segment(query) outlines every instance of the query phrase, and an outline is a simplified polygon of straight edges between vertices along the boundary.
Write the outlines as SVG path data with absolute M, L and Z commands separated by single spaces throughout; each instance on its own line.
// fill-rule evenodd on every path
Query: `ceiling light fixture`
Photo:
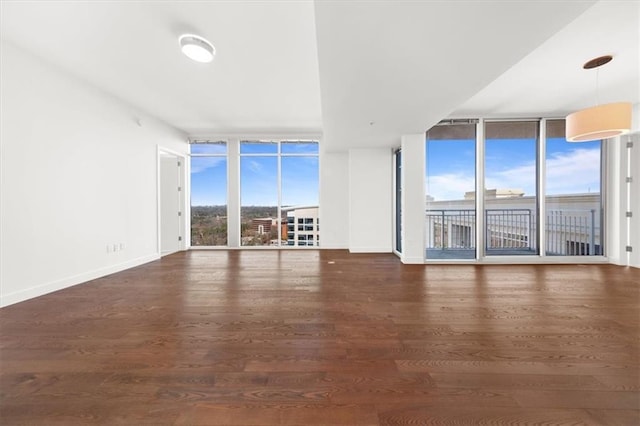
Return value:
M 182 52 L 191 59 L 197 62 L 204 63 L 211 63 L 216 53 L 214 46 L 207 40 L 199 36 L 191 34 L 184 34 L 179 37 L 179 42 Z
M 621 135 L 629 132 L 631 128 L 631 116 L 632 106 L 630 102 L 619 102 L 600 105 L 598 98 L 596 106 L 588 108 L 569 114 L 566 118 L 566 140 L 570 142 L 582 142 L 609 138 Z M 597 68 L 609 62 L 613 59 L 611 55 L 606 55 L 591 60 L 583 65 L 583 69 L 590 69 Z M 596 74 L 596 97 L 598 97 L 598 74 Z

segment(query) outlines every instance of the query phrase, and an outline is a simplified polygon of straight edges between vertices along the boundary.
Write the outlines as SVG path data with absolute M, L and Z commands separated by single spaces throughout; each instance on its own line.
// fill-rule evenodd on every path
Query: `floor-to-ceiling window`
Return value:
M 426 206 L 425 219 L 426 255 L 427 259 L 475 259 L 476 253 L 475 188 L 476 184 L 476 124 L 472 122 L 439 125 L 429 130 L 426 136 Z
M 240 141 L 240 148 L 241 246 L 318 246 L 320 241 L 318 209 L 319 177 L 318 146 L 317 141 Z
M 484 137 L 484 191 L 485 255 L 538 255 L 537 232 L 537 167 L 538 129 L 539 121 L 509 121 L 485 122 Z
M 227 246 L 227 146 L 226 142 L 191 143 L 190 169 L 191 235 L 191 246 Z
M 278 184 L 280 177 L 278 157 L 279 151 L 279 145 L 277 141 L 242 141 L 240 145 L 240 174 L 241 226 L 241 246 L 263 246 L 267 245 L 278 246 L 279 242 L 278 216 L 279 196 Z
M 505 256 L 604 256 L 604 206 L 601 192 L 603 171 L 603 150 L 601 141 L 574 143 L 567 142 L 564 133 L 564 120 L 555 119 L 529 120 L 484 120 L 471 124 L 462 124 L 460 120 L 440 123 L 426 132 L 426 197 L 425 226 L 426 242 L 426 260 L 465 259 Z M 483 195 L 475 194 L 482 189 Z
M 568 142 L 565 138 L 565 120 L 546 120 L 545 188 L 545 225 L 546 255 L 553 256 L 565 255 L 574 256 L 603 255 L 603 209 L 601 192 L 602 160 L 601 140 L 576 143 Z
M 289 246 L 319 246 L 320 241 L 318 209 L 319 201 L 319 170 L 318 143 L 311 141 L 282 141 L 280 157 L 281 165 L 281 207 L 280 212 L 281 224 L 281 244 Z

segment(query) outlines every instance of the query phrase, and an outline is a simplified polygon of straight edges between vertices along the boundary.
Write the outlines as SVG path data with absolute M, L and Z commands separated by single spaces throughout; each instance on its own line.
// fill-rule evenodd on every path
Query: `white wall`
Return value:
M 349 149 L 349 205 L 349 248 L 351 252 L 392 252 L 393 244 L 393 189 L 392 168 L 393 152 L 388 148 L 378 148 L 374 149 Z M 328 207 L 323 204 L 323 222 L 324 220 L 324 210 Z M 325 229 L 322 221 L 321 222 L 321 232 Z
M 344 249 L 349 248 L 349 156 L 346 152 L 320 152 L 320 220 L 320 248 Z
M 403 136 L 401 140 L 402 148 L 402 180 L 403 184 L 402 197 L 402 240 L 403 244 L 401 256 L 403 263 L 424 263 L 425 257 L 425 151 L 425 134 L 420 134 Z
M 157 219 L 157 145 L 187 153 L 186 135 L 156 120 L 139 113 L 133 108 L 57 68 L 23 52 L 13 45 L 3 41 L 1 48 L 1 201 L 0 305 L 5 306 L 158 258 Z

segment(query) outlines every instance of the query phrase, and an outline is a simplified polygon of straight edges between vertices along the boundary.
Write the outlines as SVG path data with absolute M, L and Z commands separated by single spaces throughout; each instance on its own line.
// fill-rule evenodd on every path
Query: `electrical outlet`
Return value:
M 118 250 L 118 246 L 119 248 L 118 244 L 115 244 L 114 242 L 113 247 L 113 252 L 117 252 Z
M 120 243 L 119 246 L 119 250 L 121 251 L 125 249 L 125 245 L 124 243 Z
M 111 245 L 109 244 L 107 244 L 106 249 L 107 253 L 111 253 Z

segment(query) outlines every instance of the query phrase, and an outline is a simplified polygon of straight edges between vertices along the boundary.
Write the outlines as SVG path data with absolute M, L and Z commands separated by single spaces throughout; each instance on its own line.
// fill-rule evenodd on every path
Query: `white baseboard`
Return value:
M 425 259 L 422 257 L 401 257 L 401 260 L 403 264 L 423 264 L 425 263 Z
M 118 272 L 160 259 L 159 254 L 152 254 L 127 261 L 106 267 L 68 277 L 7 294 L 2 295 L 0 301 L 0 307 L 4 307 L 53 292 L 77 285 L 92 280 L 114 273 Z
M 352 253 L 392 253 L 392 249 L 389 247 L 349 247 L 349 252 Z

